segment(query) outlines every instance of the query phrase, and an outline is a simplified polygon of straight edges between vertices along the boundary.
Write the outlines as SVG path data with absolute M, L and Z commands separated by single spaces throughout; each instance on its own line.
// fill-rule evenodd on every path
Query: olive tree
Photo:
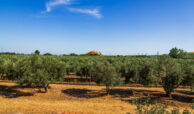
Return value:
M 155 67 L 155 63 L 154 63 L 150 61 L 144 61 L 143 63 L 142 61 L 142 66 L 139 72 L 139 81 L 141 84 L 149 86 L 150 85 L 154 85 L 152 84 L 157 85 L 158 81 L 156 80 L 158 80 L 156 76 Z
M 3 58 L 0 57 L 0 79 L 2 79 L 2 77 L 4 74 L 4 64 L 3 66 L 4 62 Z
M 138 81 L 135 79 L 137 79 L 139 72 L 139 65 L 137 61 L 129 61 L 129 62 L 119 65 L 115 66 L 118 67 L 120 67 L 120 72 L 123 78 L 124 76 L 125 78 L 125 84 L 129 83 L 130 80 L 133 79 L 133 81 Z
M 58 60 L 53 59 L 55 58 L 49 57 L 42 57 L 36 54 L 34 54 L 28 58 L 25 63 L 24 65 L 23 63 L 21 67 L 19 64 L 19 73 L 18 73 L 20 77 L 17 80 L 17 82 L 21 85 L 33 87 L 38 88 L 44 88 L 46 93 L 48 89 L 50 83 L 54 81 L 61 80 L 64 78 L 65 72 L 65 65 Z
M 17 60 L 13 61 L 13 59 L 5 59 L 3 63 L 3 74 L 6 74 L 6 78 L 10 80 L 12 80 L 16 79 L 17 75 L 18 77 L 17 72 L 18 72 L 17 65 Z
M 171 59 L 167 57 L 162 57 L 158 60 L 159 62 L 161 67 L 159 71 L 161 75 L 162 85 L 166 93 L 167 98 L 168 97 L 171 97 L 171 93 L 182 83 L 183 77 L 182 69 L 181 65 L 172 59 Z
M 110 92 L 111 87 L 118 86 L 116 85 L 121 85 L 123 80 L 122 79 L 120 75 L 111 64 L 106 62 L 107 63 L 102 63 L 97 65 L 93 71 L 92 73 L 92 77 L 93 81 L 94 81 L 98 84 L 102 84 L 106 86 L 106 91 L 108 95 Z
M 183 80 L 182 84 L 187 86 L 191 86 L 191 89 L 193 92 L 194 88 L 194 66 L 190 64 L 186 63 L 184 64 L 183 65 L 183 70 L 182 70 L 184 74 L 183 76 Z

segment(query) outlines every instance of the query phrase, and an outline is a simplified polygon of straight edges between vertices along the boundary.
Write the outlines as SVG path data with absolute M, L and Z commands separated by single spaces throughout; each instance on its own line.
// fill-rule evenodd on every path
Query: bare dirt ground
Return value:
M 9 81 L 0 81 L 0 113 L 17 114 L 15 113 L 22 114 L 29 114 L 33 113 L 37 114 L 52 113 L 54 114 L 58 112 L 73 112 L 73 113 L 77 112 L 80 114 L 126 114 L 128 111 L 132 114 L 136 114 L 136 106 L 131 104 L 132 100 L 136 98 L 141 101 L 145 99 L 148 94 L 150 94 L 152 101 L 156 101 L 161 104 L 166 104 L 171 108 L 178 107 L 182 110 L 191 108 L 192 99 L 194 99 L 194 92 L 192 92 L 188 89 L 179 88 L 173 93 L 173 97 L 172 99 L 164 97 L 165 92 L 162 88 L 146 87 L 136 87 L 136 85 L 129 85 L 126 87 L 116 87 L 111 91 L 109 96 L 106 95 L 105 88 L 104 86 L 88 85 L 81 85 L 69 84 L 63 83 L 51 84 L 48 93 L 38 93 L 38 89 L 32 88 L 23 88 L 18 86 L 14 83 Z M 136 96 L 133 96 L 134 92 Z

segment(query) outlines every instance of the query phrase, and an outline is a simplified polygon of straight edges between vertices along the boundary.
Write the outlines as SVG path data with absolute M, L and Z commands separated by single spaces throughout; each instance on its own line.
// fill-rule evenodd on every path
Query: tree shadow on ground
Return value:
M 16 89 L 21 88 L 20 86 L 8 86 L 0 85 L 0 95 L 1 95 L 7 98 L 15 98 L 25 96 L 33 96 L 33 94 L 31 93 L 26 92 L 22 92 Z
M 165 99 L 174 100 L 186 103 L 192 103 L 192 99 L 194 99 L 194 97 L 193 96 L 183 95 L 175 93 L 172 93 L 172 98 L 166 97 L 167 96 L 163 93 L 156 93 L 158 94 L 154 94 L 152 95 L 158 99 L 165 98 Z
M 176 90 L 176 92 L 188 95 L 194 95 L 194 92 L 190 91 L 180 90 Z
M 129 97 L 133 95 L 133 91 L 130 89 L 111 89 L 110 91 L 110 95 L 115 96 L 122 97 L 120 98 L 125 98 Z
M 192 102 L 193 97 L 192 99 L 192 97 L 187 97 L 174 94 L 176 95 L 172 95 L 172 98 L 170 98 L 166 97 L 166 95 L 161 93 L 159 94 L 156 95 L 158 96 L 153 96 L 157 94 L 151 95 L 150 96 L 148 101 L 148 97 L 144 96 L 144 97 L 129 99 L 121 99 L 121 101 L 123 101 L 127 102 L 131 104 L 137 103 L 137 104 L 141 103 L 140 104 L 144 103 L 149 104 L 154 104 L 158 103 L 169 106 L 170 104 L 170 106 L 174 106 L 178 107 L 184 105 L 181 103 L 189 103 L 187 104 L 183 104 L 186 106 L 184 107 L 189 107 Z M 178 101 L 180 102 L 177 102 Z
M 147 100 L 147 96 L 150 95 L 150 100 L 149 104 L 154 104 L 155 102 L 163 104 L 172 105 L 177 105 L 176 102 L 177 101 L 185 103 L 192 103 L 192 99 L 194 99 L 194 97 L 186 95 L 183 95 L 175 93 L 172 94 L 172 98 L 170 98 L 166 97 L 165 92 L 157 91 L 148 90 L 138 89 L 111 89 L 110 91 L 110 95 L 114 97 L 120 98 L 121 101 L 125 101 L 131 103 L 135 100 L 137 100 L 138 103 L 142 103 L 146 101 Z M 82 98 L 93 98 L 100 97 L 108 95 L 107 94 L 105 90 L 106 89 L 98 90 L 81 89 L 77 89 L 73 88 L 74 89 L 70 89 L 62 90 L 62 93 L 75 97 Z M 134 95 L 135 93 L 135 97 Z M 135 98 L 136 96 L 136 99 Z M 172 103 L 173 102 L 175 103 Z M 179 104 L 180 106 L 180 103 Z
M 178 101 L 188 103 L 192 103 L 192 101 L 194 98 L 194 97 L 186 96 L 180 95 L 174 94 L 176 95 L 172 95 L 173 99 Z
M 194 97 L 186 96 L 178 94 L 172 94 L 172 98 L 166 97 L 166 94 L 162 92 L 158 93 L 150 93 L 150 97 L 148 98 L 150 98 L 150 102 L 147 103 L 150 104 L 154 104 L 155 102 L 167 105 L 172 105 L 177 106 L 178 104 L 178 106 L 182 104 L 183 103 L 192 103 L 192 99 L 194 99 Z M 146 96 L 143 97 L 135 99 L 131 99 L 129 100 L 121 99 L 124 101 L 128 101 L 130 103 L 134 102 L 134 100 L 137 100 L 138 103 L 142 103 L 146 101 L 148 97 Z M 182 103 L 175 102 L 178 101 Z
M 110 95 L 116 95 L 122 98 L 127 98 L 135 95 L 140 96 L 144 95 L 145 96 L 146 95 L 147 97 L 148 93 L 159 92 L 159 91 L 146 90 L 136 89 L 113 89 L 110 91 Z
M 62 90 L 62 93 L 75 97 L 84 98 L 93 98 L 98 97 L 105 96 L 107 95 L 106 90 L 107 89 L 98 90 L 94 90 L 82 89 L 72 88 L 74 89 L 70 89 Z M 122 98 L 127 98 L 133 95 L 133 90 L 136 92 L 156 92 L 158 91 L 142 90 L 128 89 L 111 89 L 109 94 L 113 96 L 116 96 Z
M 74 89 L 70 89 L 62 90 L 62 93 L 75 97 L 84 98 L 92 98 L 104 96 L 107 94 L 101 91 L 97 91 L 85 89 L 81 89 L 73 88 Z
M 92 86 L 96 86 L 96 84 L 94 83 L 90 83 L 78 82 L 79 83 L 75 82 L 55 82 L 51 83 L 54 84 L 67 85 L 85 85 Z
M 186 103 L 192 103 L 192 99 L 194 99 L 193 93 L 188 91 L 180 91 L 184 94 L 183 95 L 176 93 L 172 93 L 172 98 L 170 98 L 166 97 L 166 96 L 165 92 L 149 90 L 137 89 L 115 89 L 111 90 L 110 94 L 112 95 L 116 95 L 120 97 L 122 101 L 123 100 L 127 100 L 124 98 L 129 98 L 133 96 L 136 96 L 140 103 L 145 101 L 148 95 L 150 95 L 150 100 L 152 101 L 156 101 L 162 103 L 167 103 L 168 100 L 172 100 Z M 133 102 L 129 100 L 128 100 L 131 104 Z

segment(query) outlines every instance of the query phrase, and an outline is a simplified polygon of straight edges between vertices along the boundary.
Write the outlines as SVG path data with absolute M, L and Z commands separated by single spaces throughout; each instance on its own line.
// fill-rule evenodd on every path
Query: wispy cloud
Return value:
M 100 13 L 99 8 L 91 9 L 86 9 L 72 8 L 68 8 L 69 11 L 74 12 L 86 14 L 91 15 L 99 19 L 103 17 L 102 16 Z
M 52 0 L 54 1 L 50 1 L 46 3 L 46 11 L 42 11 L 42 13 L 52 12 L 51 11 L 53 10 L 51 9 L 59 5 L 70 5 L 72 2 L 72 0 Z
M 74 3 L 72 2 L 76 0 L 49 0 L 51 1 L 47 2 L 45 6 L 46 6 L 46 10 L 41 12 L 43 14 L 48 13 L 52 11 L 54 7 L 56 7 L 60 5 L 65 5 L 63 6 L 71 5 Z M 100 14 L 100 10 L 99 8 L 89 9 L 75 8 L 73 8 L 67 7 L 68 11 L 73 12 L 75 12 L 85 14 L 90 15 L 98 19 L 101 19 L 102 17 L 101 12 Z

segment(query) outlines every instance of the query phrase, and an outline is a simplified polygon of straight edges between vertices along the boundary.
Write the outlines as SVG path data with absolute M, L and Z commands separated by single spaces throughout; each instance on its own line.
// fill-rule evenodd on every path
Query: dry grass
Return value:
M 162 104 L 168 104 L 170 108 L 177 107 L 181 108 L 181 110 L 186 109 L 184 108 L 189 108 L 191 104 L 191 100 L 194 99 L 194 94 L 188 89 L 177 89 L 177 92 L 173 93 L 173 99 L 171 99 L 164 97 L 164 92 L 162 88 L 135 87 L 134 85 L 128 85 L 131 87 L 117 87 L 112 90 L 110 95 L 108 97 L 105 92 L 105 88 L 102 86 L 90 85 L 92 86 L 86 85 L 78 85 L 56 84 L 50 84 L 51 88 L 50 88 L 48 93 L 37 93 L 38 89 L 26 88 L 22 88 L 11 82 L 1 81 L 0 84 L 0 113 L 30 113 L 35 113 L 39 114 L 44 113 L 69 112 L 77 112 L 87 114 L 126 114 L 126 112 L 131 112 L 129 113 L 135 114 L 136 106 L 132 105 L 131 102 L 135 97 L 131 94 L 133 89 L 138 99 L 143 100 L 149 93 L 152 99 L 157 101 Z

